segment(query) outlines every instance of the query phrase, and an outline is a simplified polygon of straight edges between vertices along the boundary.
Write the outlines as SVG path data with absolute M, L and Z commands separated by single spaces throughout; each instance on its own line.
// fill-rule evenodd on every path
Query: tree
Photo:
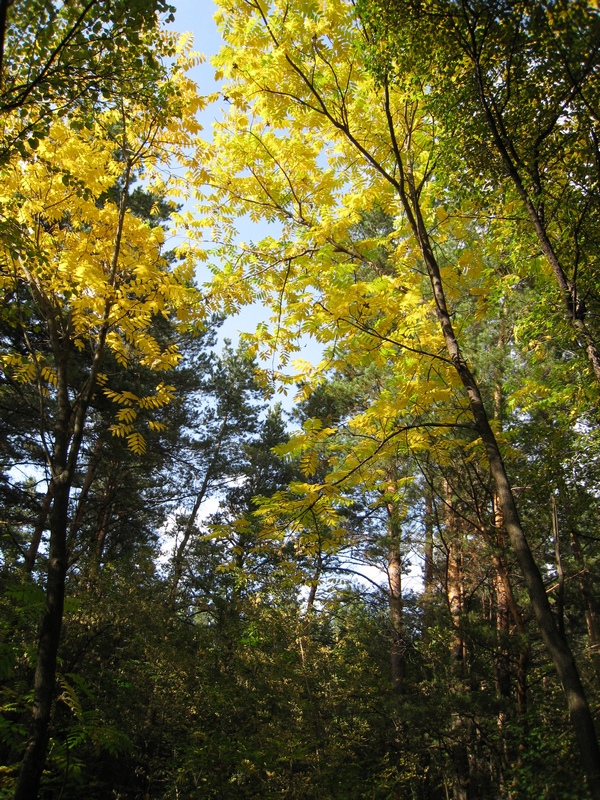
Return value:
M 414 449 L 424 429 L 446 429 L 468 415 L 467 425 L 481 441 L 502 511 L 503 523 L 525 579 L 538 626 L 561 681 L 592 794 L 600 795 L 599 752 L 593 720 L 572 652 L 554 620 L 541 575 L 521 523 L 499 443 L 488 414 L 480 384 L 459 341 L 456 312 L 460 298 L 480 292 L 487 297 L 484 267 L 475 243 L 453 202 L 444 203 L 444 191 L 435 177 L 436 119 L 423 112 L 412 86 L 380 76 L 378 83 L 365 72 L 361 52 L 369 42 L 349 5 L 342 3 L 326 8 L 316 4 L 303 10 L 274 4 L 268 8 L 249 2 L 237 6 L 223 5 L 220 19 L 227 44 L 217 62 L 230 82 L 226 91 L 231 104 L 227 122 L 215 138 L 211 168 L 216 201 L 222 214 L 248 213 L 279 219 L 285 228 L 280 245 L 268 239 L 260 249 L 248 248 L 222 278 L 230 285 L 262 261 L 261 288 L 274 295 L 278 333 L 275 341 L 285 353 L 294 348 L 297 332 L 314 333 L 323 341 L 353 342 L 353 358 L 392 363 L 396 393 L 374 406 L 379 421 L 385 408 L 391 429 L 386 438 L 367 436 L 353 459 L 321 485 L 313 486 L 312 496 L 330 493 L 359 467 L 384 454 L 388 443 L 402 432 Z M 347 235 L 348 227 L 376 203 L 397 219 L 394 256 L 395 276 L 381 275 L 369 282 L 360 280 L 355 267 L 366 257 Z M 410 405 L 426 409 L 439 391 L 457 402 L 445 420 L 419 419 L 418 423 L 396 425 L 393 420 Z M 460 248 L 465 271 L 456 270 L 457 243 L 470 242 Z M 427 385 L 416 401 L 413 377 Z M 440 219 L 448 222 L 440 232 Z M 484 314 L 483 304 L 474 312 Z
M 242 480 L 244 485 L 237 490 L 245 494 L 249 490 L 244 473 L 247 467 L 247 451 L 250 437 L 256 432 L 265 394 L 254 378 L 256 365 L 247 348 L 242 345 L 234 352 L 227 342 L 222 356 L 213 358 L 207 368 L 195 397 L 188 393 L 187 402 L 195 405 L 189 419 L 188 468 L 185 480 L 188 497 L 192 504 L 189 513 L 180 515 L 173 565 L 171 600 L 175 601 L 184 572 L 187 552 L 195 532 L 200 508 L 209 498 L 225 493 L 229 495 L 235 491 L 228 486 Z
M 19 346 L 5 350 L 1 358 L 6 378 L 14 384 L 34 384 L 40 443 L 49 471 L 50 533 L 46 603 L 41 628 L 36 669 L 32 732 L 22 764 L 15 797 L 35 797 L 44 763 L 63 611 L 66 572 L 69 500 L 86 430 L 87 415 L 95 394 L 101 391 L 119 407 L 111 432 L 126 438 L 133 452 L 145 451 L 144 435 L 136 427 L 143 418 L 150 429 L 162 426 L 152 420 L 152 409 L 163 407 L 172 397 L 172 388 L 159 379 L 148 396 L 112 389 L 107 369 L 109 352 L 120 369 L 136 363 L 157 373 L 174 367 L 179 357 L 175 344 L 160 343 L 151 327 L 153 317 L 175 315 L 193 321 L 197 298 L 190 285 L 192 262 L 188 259 L 171 271 L 161 251 L 165 235 L 161 227 L 151 227 L 127 209 L 130 187 L 136 170 L 151 178 L 156 165 L 168 157 L 175 157 L 198 128 L 190 113 L 196 102 L 192 88 L 176 67 L 171 78 L 156 88 L 166 107 L 156 111 L 123 100 L 119 111 L 107 111 L 85 125 L 55 121 L 33 157 L 26 161 L 9 161 L 3 172 L 2 204 L 4 224 L 15 235 L 3 241 L 2 289 L 7 306 L 14 309 L 10 322 Z M 36 339 L 41 333 L 42 347 L 31 337 L 33 323 Z

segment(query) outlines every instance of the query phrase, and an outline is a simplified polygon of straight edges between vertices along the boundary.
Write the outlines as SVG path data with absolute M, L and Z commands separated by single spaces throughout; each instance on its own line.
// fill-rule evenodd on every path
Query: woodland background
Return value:
M 0 798 L 138 798 L 374 800 L 573 800 L 600 797 L 598 737 L 600 477 L 600 11 L 593 0 L 221 0 L 216 17 L 225 45 L 212 61 L 222 89 L 208 96 L 187 75 L 199 62 L 190 36 L 171 33 L 174 9 L 162 0 L 0 0 Z M 263 304 L 271 317 L 235 346 L 217 344 L 222 322 L 253 302 Z M 201 131 L 197 115 L 211 104 L 220 109 L 212 131 Z M 308 341 L 323 355 L 317 366 L 298 357 Z

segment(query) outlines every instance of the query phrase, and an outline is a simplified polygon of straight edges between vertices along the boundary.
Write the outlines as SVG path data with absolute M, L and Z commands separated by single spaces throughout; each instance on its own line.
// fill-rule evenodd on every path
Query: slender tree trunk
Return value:
M 464 677 L 465 658 L 466 652 L 462 621 L 463 611 L 463 597 L 464 593 L 462 551 L 459 528 L 455 511 L 451 485 L 445 480 L 446 529 L 447 567 L 446 578 L 447 600 L 454 631 L 454 636 L 451 651 L 452 658 L 455 664 L 460 666 L 460 673 Z
M 510 762 L 506 733 L 506 725 L 509 714 L 509 700 L 511 693 L 510 651 L 509 647 L 510 631 L 510 613 L 507 583 L 497 568 L 493 580 L 493 590 L 496 631 L 496 652 L 494 662 L 494 675 L 497 697 L 503 702 L 498 714 L 498 727 L 501 737 L 502 747 L 499 762 L 499 785 L 501 793 L 505 794 L 505 774 Z M 494 496 L 494 524 L 496 535 L 496 541 L 492 544 L 498 549 L 500 553 L 504 553 L 505 546 L 502 514 L 497 500 Z M 501 401 L 501 392 L 497 386 L 495 394 L 495 406 L 497 411 Z M 495 557 L 500 562 L 500 554 Z
M 556 611 L 555 615 L 560 633 L 565 637 L 564 616 L 564 607 L 565 581 L 561 555 L 558 510 L 555 495 L 551 495 L 552 522 L 555 550 L 555 561 L 557 573 L 557 590 Z
M 496 574 L 494 582 L 496 614 L 497 648 L 494 671 L 497 694 L 502 698 L 509 698 L 511 685 L 510 672 L 510 659 L 508 646 L 509 630 L 509 615 L 508 600 L 502 579 Z
M 509 594 L 507 590 L 508 581 L 505 569 L 500 570 L 501 555 L 497 554 L 495 558 L 497 568 L 494 579 L 495 610 L 497 638 L 497 648 L 494 669 L 496 689 L 498 697 L 506 699 L 510 696 L 510 655 L 508 645 L 510 626 L 510 617 Z M 505 547 L 502 512 L 496 497 L 494 497 L 494 510 L 496 537 L 494 544 L 498 549 L 500 553 L 504 553 Z M 505 712 L 501 711 L 498 725 L 503 726 L 505 719 Z
M 96 565 L 99 569 L 103 555 L 110 522 L 112 514 L 112 503 L 107 500 L 105 507 L 102 512 L 95 536 L 95 545 Z
M 57 656 L 63 617 L 67 563 L 67 550 L 66 546 L 69 498 L 72 476 L 68 470 L 71 408 L 68 391 L 68 353 L 65 349 L 60 355 L 57 365 L 57 421 L 54 441 L 52 482 L 54 486 L 52 507 L 50 514 L 50 540 L 44 612 L 40 628 L 34 682 L 34 696 L 30 734 L 23 758 L 14 796 L 16 800 L 36 800 L 47 750 L 51 712 L 54 696 Z
M 15 800 L 33 800 L 37 795 L 48 743 L 50 718 L 54 695 L 57 655 L 62 625 L 67 565 L 66 536 L 69 493 L 69 483 L 63 482 L 56 485 L 51 518 L 51 535 L 46 592 L 46 609 L 41 626 L 34 682 L 34 697 L 31 732 L 23 758 L 20 774 L 15 794 Z
M 425 509 L 423 522 L 425 533 L 424 555 L 423 590 L 422 602 L 423 606 L 423 635 L 426 642 L 429 636 L 428 632 L 432 623 L 433 613 L 434 581 L 434 541 L 433 537 L 434 529 L 434 524 L 432 490 L 428 484 L 425 488 Z
M 389 615 L 391 634 L 390 659 L 392 686 L 394 693 L 399 694 L 403 692 L 405 675 L 404 652 L 404 636 L 402 579 L 401 528 L 394 496 L 396 489 L 396 484 L 392 475 L 387 491 L 389 496 L 386 502 L 388 537 L 388 593 Z
M 523 730 L 523 735 L 520 745 L 520 751 L 524 753 L 526 728 L 527 694 L 527 673 L 530 660 L 530 651 L 526 636 L 526 630 L 522 613 L 515 599 L 505 562 L 503 547 L 503 537 L 500 542 L 500 551 L 494 554 L 493 559 L 499 584 L 501 584 L 501 592 L 514 623 L 520 641 L 519 646 L 519 661 L 517 671 L 517 710 Z
M 91 456 L 81 490 L 79 495 L 75 517 L 70 525 L 68 535 L 68 546 L 76 535 L 82 524 L 88 494 L 94 478 L 97 466 L 101 456 L 102 440 L 99 438 Z M 26 572 L 31 573 L 35 564 L 43 532 L 47 525 L 54 492 L 54 483 L 51 479 L 42 502 L 28 551 L 23 565 Z
M 213 455 L 205 474 L 200 488 L 196 496 L 193 508 L 187 521 L 181 541 L 178 546 L 174 557 L 173 580 L 169 597 L 171 607 L 175 604 L 179 584 L 183 575 L 185 553 L 190 539 L 194 530 L 195 522 L 201 505 L 205 498 L 220 452 L 227 426 L 229 416 L 227 411 L 224 416 L 214 448 Z
M 402 562 L 399 541 L 395 538 L 390 545 L 388 556 L 389 602 L 390 623 L 392 639 L 390 651 L 390 655 L 392 686 L 394 693 L 399 694 L 404 691 L 405 671 L 404 659 L 405 655 L 402 588 Z
M 497 649 L 494 667 L 496 690 L 499 698 L 507 699 L 510 695 L 511 682 L 510 675 L 510 654 L 508 644 L 510 629 L 510 614 L 508 593 L 507 588 L 508 582 L 505 570 L 502 576 L 497 568 L 494 578 L 494 588 L 497 640 Z M 494 419 L 499 430 L 503 430 L 504 404 L 504 391 L 503 387 L 504 367 L 502 356 L 499 357 L 498 362 L 494 395 Z M 493 502 L 494 524 L 496 536 L 493 545 L 502 555 L 505 551 L 505 535 L 502 512 L 498 497 L 494 495 Z M 499 350 L 506 345 L 506 308 L 504 305 L 497 345 Z M 502 710 L 499 714 L 499 727 L 503 729 L 506 719 L 506 711 Z
M 506 593 L 500 576 L 496 573 L 493 584 L 496 630 L 496 650 L 494 662 L 494 678 L 497 697 L 503 703 L 497 714 L 498 729 L 501 743 L 498 764 L 498 778 L 501 791 L 504 795 L 505 777 L 506 771 L 510 763 L 510 759 L 506 732 L 506 728 L 509 717 L 509 704 L 511 691 L 510 651 L 508 646 L 510 634 L 510 618 Z
M 185 527 L 182 538 L 177 547 L 174 558 L 173 580 L 169 597 L 170 603 L 173 607 L 177 596 L 178 588 L 183 575 L 185 554 L 187 549 L 188 544 L 193 532 L 197 515 L 204 498 L 208 482 L 208 471 L 201 488 L 197 495 Z
M 527 710 L 527 694 L 528 690 L 527 681 L 527 677 L 530 660 L 530 654 L 529 649 L 521 649 L 519 659 L 517 687 L 517 701 L 519 713 L 522 719 L 526 720 Z
M 446 479 L 444 483 L 445 519 L 446 570 L 445 582 L 447 602 L 453 627 L 453 639 L 450 647 L 451 667 L 454 679 L 451 683 L 451 692 L 460 694 L 469 691 L 467 680 L 466 647 L 463 626 L 464 595 L 463 572 L 463 557 L 460 536 L 460 526 L 456 512 L 452 488 Z M 452 725 L 451 756 L 454 773 L 452 788 L 452 800 L 470 800 L 469 722 L 459 710 L 452 713 Z
M 69 527 L 67 543 L 69 549 L 73 547 L 77 536 L 83 524 L 89 493 L 95 478 L 97 469 L 102 456 L 103 442 L 102 438 L 98 438 L 90 456 L 86 472 L 77 501 L 77 505 L 74 517 Z
M 427 486 L 425 496 L 425 513 L 424 520 L 425 538 L 424 561 L 424 573 L 423 577 L 424 585 L 424 592 L 427 598 L 431 594 L 433 587 L 433 579 L 434 563 L 433 558 L 434 554 L 433 541 L 433 512 L 431 490 Z

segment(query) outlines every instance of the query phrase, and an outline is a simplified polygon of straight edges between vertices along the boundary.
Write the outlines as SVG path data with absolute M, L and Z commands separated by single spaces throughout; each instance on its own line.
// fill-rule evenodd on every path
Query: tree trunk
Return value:
M 36 797 L 45 760 L 49 734 L 49 725 L 54 694 L 57 655 L 62 625 L 67 564 L 66 540 L 69 485 L 65 481 L 55 486 L 54 499 L 51 517 L 51 533 L 46 592 L 46 608 L 41 625 L 34 682 L 34 697 L 31 732 L 23 758 L 14 800 L 31 800 Z
M 496 573 L 494 577 L 495 613 L 496 618 L 497 648 L 494 666 L 495 684 L 498 697 L 506 699 L 510 697 L 510 657 L 508 645 L 510 626 L 510 615 L 509 600 L 507 588 L 507 576 L 505 570 L 499 570 L 501 556 L 498 554 L 495 559 L 497 563 Z M 496 533 L 496 545 L 500 553 L 504 553 L 505 546 L 502 513 L 496 496 L 494 502 L 494 521 Z M 499 725 L 502 726 L 505 718 L 505 712 L 500 712 Z
M 519 715 L 526 726 L 527 712 L 527 676 L 530 660 L 530 653 L 528 648 L 523 647 L 520 652 L 517 679 L 517 704 Z
M 509 629 L 509 614 L 508 601 L 504 585 L 500 576 L 496 574 L 494 582 L 496 614 L 497 648 L 494 671 L 496 687 L 498 696 L 505 699 L 510 697 L 510 661 L 508 645 Z
M 97 469 L 101 460 L 104 443 L 101 437 L 99 437 L 90 456 L 84 479 L 80 491 L 77 501 L 77 505 L 74 516 L 70 524 L 67 539 L 67 545 L 68 549 L 72 549 L 75 544 L 77 536 L 83 525 L 89 493 L 95 479 Z
M 562 636 L 565 637 L 564 616 L 565 581 L 561 555 L 558 511 L 555 494 L 551 498 L 552 518 L 552 522 L 555 550 L 555 561 L 557 573 L 557 591 L 556 610 L 555 614 L 558 628 Z
M 61 350 L 62 342 L 54 330 L 53 342 L 55 353 L 59 350 L 57 361 L 57 418 L 54 435 L 52 474 L 51 480 L 54 487 L 50 515 L 50 539 L 44 611 L 40 627 L 34 683 L 34 694 L 30 734 L 23 758 L 14 796 L 16 800 L 36 800 L 45 760 L 49 736 L 49 726 L 54 696 L 57 656 L 63 617 L 67 563 L 67 551 L 66 547 L 69 499 L 72 477 L 68 467 L 71 413 L 68 388 L 68 348 Z
M 403 692 L 405 675 L 404 652 L 402 585 L 401 581 L 402 563 L 400 549 L 397 543 L 393 543 L 389 549 L 388 562 L 389 592 L 389 602 L 390 622 L 392 638 L 390 653 L 392 686 L 395 693 L 399 694 Z
M 110 522 L 112 514 L 112 502 L 107 502 L 101 514 L 95 535 L 95 546 L 96 564 L 99 569 L 103 555 Z
M 425 510 L 424 521 L 425 537 L 424 560 L 424 573 L 423 577 L 424 585 L 424 593 L 427 599 L 431 595 L 433 588 L 433 584 L 434 562 L 433 558 L 434 554 L 433 543 L 433 514 L 431 490 L 427 486 L 425 496 Z
M 320 113 L 324 114 L 338 132 L 342 134 L 373 169 L 383 176 L 396 191 L 404 213 L 420 251 L 430 280 L 437 317 L 448 354 L 467 396 L 476 431 L 483 444 L 509 539 L 524 577 L 533 610 L 543 639 L 562 685 L 590 791 L 595 800 L 600 800 L 600 750 L 592 716 L 574 658 L 567 642 L 557 629 L 541 575 L 523 531 L 498 442 L 491 426 L 478 384 L 461 352 L 448 307 L 440 268 L 424 221 L 420 204 L 421 190 L 412 174 L 411 129 L 402 130 L 402 141 L 397 136 L 395 115 L 390 102 L 389 84 L 384 77 L 382 84 L 384 111 L 388 125 L 390 153 L 393 157 L 393 168 L 389 168 L 355 136 L 346 118 L 327 106 L 311 75 L 295 62 L 288 52 L 284 58 L 316 98 Z M 403 115 L 407 126 L 411 125 L 408 112 Z
M 386 508 L 388 520 L 388 598 L 391 635 L 390 660 L 393 693 L 399 694 L 403 692 L 405 675 L 404 653 L 405 655 L 403 612 L 402 585 L 401 528 L 399 520 L 397 508 L 393 497 L 396 491 L 396 484 L 392 482 L 388 487 L 389 498 L 386 502 Z
M 447 600 L 454 632 L 451 654 L 455 665 L 460 665 L 460 673 L 464 675 L 464 666 L 466 651 L 462 624 L 464 590 L 463 583 L 463 567 L 459 528 L 455 511 L 451 485 L 445 480 L 446 526 L 446 537 L 447 559 L 446 583 Z
M 212 459 L 207 467 L 201 486 L 196 496 L 193 508 L 187 521 L 181 541 L 178 546 L 174 557 L 173 572 L 173 580 L 169 597 L 170 604 L 174 608 L 176 600 L 178 587 L 183 575 L 185 555 L 189 541 L 194 530 L 195 523 L 200 507 L 206 496 L 220 452 L 225 434 L 230 413 L 226 412 L 224 416 L 214 448 Z

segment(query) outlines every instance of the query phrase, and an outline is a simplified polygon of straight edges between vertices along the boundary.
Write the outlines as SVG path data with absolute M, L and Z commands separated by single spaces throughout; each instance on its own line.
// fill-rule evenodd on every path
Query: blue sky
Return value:
M 205 95 L 214 92 L 218 85 L 214 79 L 214 69 L 210 62 L 210 58 L 217 53 L 220 48 L 222 41 L 213 18 L 216 8 L 212 0 L 172 0 L 176 8 L 175 20 L 170 27 L 181 33 L 189 31 L 194 35 L 194 49 L 206 56 L 206 61 L 190 73 L 199 86 L 199 93 Z M 209 130 L 211 125 L 218 115 L 219 111 L 218 106 L 207 110 L 200 122 Z

